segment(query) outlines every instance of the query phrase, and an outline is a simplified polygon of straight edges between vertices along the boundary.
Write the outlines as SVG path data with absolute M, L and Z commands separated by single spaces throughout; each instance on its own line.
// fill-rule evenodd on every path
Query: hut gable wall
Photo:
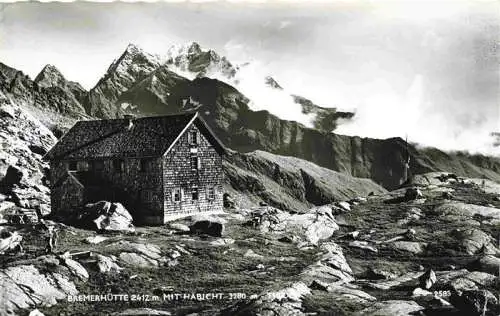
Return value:
M 191 124 L 163 159 L 164 203 L 164 216 L 183 214 L 211 211 L 221 211 L 223 207 L 222 200 L 223 193 L 222 184 L 222 178 L 223 174 L 222 165 L 222 157 L 206 137 L 201 133 L 196 124 Z M 191 145 L 189 139 L 192 132 L 196 132 L 198 136 L 197 145 Z M 181 190 L 181 201 L 175 201 L 174 196 L 176 188 Z M 197 167 L 193 169 L 193 162 L 192 157 L 198 157 L 199 163 Z M 198 193 L 198 199 L 193 201 L 193 192 L 196 189 Z M 209 198 L 210 189 L 214 188 L 214 192 L 213 198 Z

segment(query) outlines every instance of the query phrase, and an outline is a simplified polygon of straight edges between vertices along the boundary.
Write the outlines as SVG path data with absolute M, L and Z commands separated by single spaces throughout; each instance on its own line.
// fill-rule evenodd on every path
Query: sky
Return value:
M 171 45 L 195 41 L 228 57 L 233 63 L 252 62 L 263 73 L 271 75 L 288 91 L 304 96 L 323 106 L 356 111 L 355 119 L 341 125 L 336 132 L 345 134 L 379 138 L 408 136 L 410 141 L 446 149 L 457 149 L 497 154 L 500 149 L 492 146 L 491 132 L 500 131 L 500 120 L 498 51 L 500 28 L 500 6 L 498 1 L 344 1 L 331 2 L 294 2 L 290 1 L 250 3 L 199 1 L 172 3 L 47 3 L 27 2 L 0 5 L 0 61 L 35 77 L 45 64 L 53 64 L 70 80 L 79 82 L 89 90 L 105 72 L 111 62 L 118 57 L 129 43 L 133 43 L 152 53 L 165 54 Z

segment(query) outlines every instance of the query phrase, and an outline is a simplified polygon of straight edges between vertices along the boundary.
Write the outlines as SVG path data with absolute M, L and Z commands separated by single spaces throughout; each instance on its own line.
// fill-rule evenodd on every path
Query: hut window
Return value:
M 119 172 L 123 172 L 124 166 L 124 161 L 122 160 L 113 160 L 113 167 L 115 171 Z
M 175 188 L 172 193 L 172 200 L 175 202 L 180 202 L 181 200 L 181 189 L 179 188 Z
M 195 188 L 192 188 L 191 195 L 192 193 L 192 200 L 196 200 L 194 201 L 198 200 L 199 196 L 198 188 L 197 187 L 193 187 Z
M 81 171 L 88 171 L 89 169 L 89 163 L 87 161 L 84 161 L 80 162 L 78 170 Z
M 215 198 L 215 187 L 208 187 L 207 198 L 210 200 L 214 200 Z
M 148 172 L 152 170 L 152 166 L 153 164 L 151 159 L 141 159 L 140 162 L 140 171 L 143 172 Z
M 77 169 L 78 165 L 76 161 L 70 161 L 68 164 L 68 170 L 71 171 L 77 171 Z
M 141 200 L 145 202 L 150 202 L 154 201 L 154 195 L 153 191 L 149 190 L 144 190 L 142 191 L 141 192 Z
M 197 145 L 199 143 L 198 136 L 198 132 L 195 130 L 188 132 L 188 140 L 189 144 L 193 145 Z
M 192 170 L 196 170 L 200 169 L 200 160 L 198 156 L 196 155 L 191 155 L 190 158 L 190 162 L 191 168 Z

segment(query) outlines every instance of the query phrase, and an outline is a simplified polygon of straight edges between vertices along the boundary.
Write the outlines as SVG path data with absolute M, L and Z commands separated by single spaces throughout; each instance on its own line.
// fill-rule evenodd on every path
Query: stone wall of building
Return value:
M 66 175 L 65 177 L 60 179 L 59 184 L 57 187 L 52 188 L 51 193 L 51 209 L 54 214 L 57 214 L 63 212 L 73 212 L 78 210 L 80 206 L 84 203 L 84 199 L 85 191 L 83 186 L 72 176 Z
M 127 158 L 117 159 L 91 159 L 77 162 L 78 173 L 86 173 L 93 183 L 83 183 L 88 192 L 93 191 L 97 194 L 86 194 L 83 203 L 95 202 L 104 199 L 113 202 L 119 202 L 124 205 L 138 223 L 159 224 L 163 223 L 163 199 L 162 166 L 160 158 Z M 63 190 L 57 188 L 66 183 L 59 181 L 63 178 L 70 168 L 71 161 L 62 160 L 51 162 L 52 202 L 56 209 L 60 208 L 58 200 L 68 200 L 62 194 Z

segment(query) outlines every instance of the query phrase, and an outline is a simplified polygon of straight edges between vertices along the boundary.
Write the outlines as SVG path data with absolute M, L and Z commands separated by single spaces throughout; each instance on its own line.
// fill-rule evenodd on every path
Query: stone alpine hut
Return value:
M 104 200 L 122 203 L 129 211 L 137 223 L 148 224 L 162 224 L 171 218 L 202 212 L 221 211 L 223 207 L 223 197 L 222 182 L 223 175 L 222 164 L 223 145 L 197 113 L 150 117 L 78 121 L 43 158 L 50 161 L 51 203 L 53 212 L 57 213 L 77 210 L 84 204 Z

